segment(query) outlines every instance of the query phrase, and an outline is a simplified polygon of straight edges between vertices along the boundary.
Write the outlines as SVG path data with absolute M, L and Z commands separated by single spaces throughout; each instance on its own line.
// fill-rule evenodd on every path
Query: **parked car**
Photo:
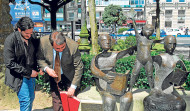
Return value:
M 131 35 L 135 35 L 135 33 L 134 29 L 128 29 L 128 30 L 123 32 L 123 35 L 130 34 Z M 138 33 L 141 33 L 141 29 L 137 29 Z
M 168 29 L 166 32 L 166 35 L 184 35 L 185 34 L 184 31 L 176 28 L 170 28 L 172 29 Z
M 162 28 L 160 31 L 160 35 L 161 37 L 166 35 L 166 30 L 165 32 Z M 156 32 L 154 32 L 153 35 L 156 35 Z

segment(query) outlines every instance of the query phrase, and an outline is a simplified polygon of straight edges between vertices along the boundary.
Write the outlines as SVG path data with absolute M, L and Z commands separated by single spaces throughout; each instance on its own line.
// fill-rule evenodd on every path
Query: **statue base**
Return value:
M 171 94 L 158 93 L 156 94 L 150 95 L 146 97 L 145 98 L 143 102 L 144 106 L 144 111 L 185 111 L 186 107 L 186 103 L 185 100 L 181 99 L 183 98 L 177 97 Z

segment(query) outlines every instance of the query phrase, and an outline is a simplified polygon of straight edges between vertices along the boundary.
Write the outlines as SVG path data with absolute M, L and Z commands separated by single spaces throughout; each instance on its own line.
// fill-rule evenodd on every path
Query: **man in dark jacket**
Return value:
M 30 18 L 28 17 L 23 17 L 18 21 L 17 26 L 18 31 L 16 31 L 10 34 L 6 39 L 4 45 L 4 62 L 6 66 L 5 79 L 5 84 L 15 91 L 16 92 L 19 99 L 20 106 L 20 110 L 23 111 L 31 111 L 32 109 L 32 104 L 35 96 L 34 94 L 35 82 L 35 78 L 38 74 L 37 69 L 37 63 L 35 57 L 35 51 L 34 44 L 32 41 L 32 36 L 33 32 L 34 24 Z

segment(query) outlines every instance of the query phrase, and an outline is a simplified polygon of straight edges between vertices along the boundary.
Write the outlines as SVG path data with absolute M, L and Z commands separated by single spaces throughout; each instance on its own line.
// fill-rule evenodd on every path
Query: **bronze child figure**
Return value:
M 122 51 L 114 52 L 108 51 L 111 47 L 111 37 L 108 35 L 102 34 L 104 35 L 100 35 L 98 39 L 100 45 L 103 50 L 102 53 L 99 54 L 92 59 L 91 65 L 91 69 L 93 76 L 94 74 L 97 79 L 96 80 L 96 84 L 97 88 L 100 93 L 102 97 L 103 103 L 103 110 L 106 111 L 114 111 L 116 103 L 116 98 L 120 99 L 120 111 L 128 111 L 130 107 L 132 100 L 132 94 L 131 92 L 127 93 L 126 91 L 127 85 L 127 81 L 128 71 L 126 75 L 124 74 L 119 74 L 115 72 L 115 65 L 117 60 L 121 58 L 127 54 L 132 54 L 134 50 L 137 47 L 132 47 L 126 50 Z M 119 76 L 114 76 L 113 74 L 117 75 Z M 120 82 L 119 84 L 117 83 L 119 80 Z M 124 81 L 121 82 L 121 79 L 122 80 Z M 121 77 L 123 76 L 124 78 Z
M 148 38 L 153 34 L 154 30 L 154 27 L 152 25 L 148 24 L 145 25 L 142 30 L 142 35 L 139 34 L 137 30 L 135 22 L 134 17 L 136 14 L 134 10 L 132 9 L 131 9 L 128 14 L 127 16 L 132 19 L 133 23 L 133 26 L 135 30 L 136 41 L 137 45 L 137 53 L 134 67 L 133 68 L 130 81 L 130 86 L 129 91 L 132 91 L 133 86 L 140 72 L 140 70 L 143 66 L 145 68 L 148 78 L 149 85 L 152 90 L 153 87 L 153 66 L 151 54 L 151 49 L 152 43 L 161 42 L 161 40 L 153 40 Z

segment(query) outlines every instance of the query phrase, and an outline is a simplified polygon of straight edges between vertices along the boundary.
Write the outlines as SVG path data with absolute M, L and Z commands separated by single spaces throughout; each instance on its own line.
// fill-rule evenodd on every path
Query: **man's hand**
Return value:
M 40 75 L 44 75 L 44 73 L 40 68 L 40 71 L 38 72 Z
M 68 97 L 74 96 L 75 90 L 75 89 L 70 87 L 68 90 L 68 94 L 67 92 Z
M 31 77 L 37 77 L 38 73 L 37 71 L 33 70 L 32 71 Z
M 54 77 L 58 77 L 53 69 L 52 69 L 48 67 L 47 69 L 46 67 L 46 72 L 47 72 L 49 76 Z

